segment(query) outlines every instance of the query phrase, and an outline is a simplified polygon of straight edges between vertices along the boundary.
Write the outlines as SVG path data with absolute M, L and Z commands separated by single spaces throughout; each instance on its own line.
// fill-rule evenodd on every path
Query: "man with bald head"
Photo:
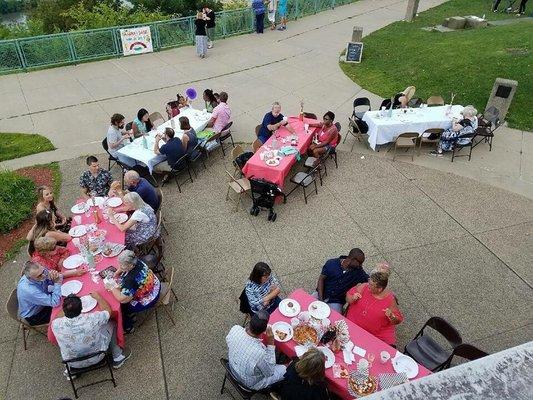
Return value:
M 155 212 L 159 209 L 160 203 L 156 190 L 147 180 L 143 178 L 134 170 L 128 170 L 124 176 L 124 181 L 126 189 L 130 192 L 135 192 L 139 194 L 143 201 L 152 207 Z M 119 181 L 116 181 L 111 184 L 110 196 L 117 195 L 121 197 L 125 194 L 121 192 L 120 188 L 121 186 Z

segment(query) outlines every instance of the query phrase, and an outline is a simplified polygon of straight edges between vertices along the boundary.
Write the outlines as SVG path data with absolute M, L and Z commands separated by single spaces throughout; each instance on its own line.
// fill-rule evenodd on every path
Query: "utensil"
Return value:
M 80 298 L 82 305 L 82 313 L 86 313 L 90 311 L 96 307 L 97 303 L 96 299 L 95 299 L 90 295 L 85 295 Z
M 286 342 L 292 339 L 293 335 L 293 330 L 291 326 L 291 325 L 286 322 L 282 321 L 278 321 L 272 325 L 272 331 L 274 335 L 275 340 L 281 342 Z M 279 335 L 279 331 L 280 332 L 286 335 L 282 339 Z
M 399 373 L 406 373 L 407 378 L 411 379 L 417 376 L 419 371 L 419 367 L 417 363 L 412 358 L 401 353 L 397 352 L 396 356 L 391 359 L 394 370 Z
M 79 225 L 72 227 L 68 232 L 71 237 L 77 238 L 83 236 L 87 233 L 87 229 L 85 225 Z
M 112 197 L 107 200 L 107 205 L 110 207 L 116 207 L 120 206 L 123 202 L 121 198 L 117 197 Z
M 325 303 L 321 301 L 317 300 L 311 303 L 308 307 L 309 314 L 314 318 L 320 320 L 329 317 L 331 310 L 329 306 Z
M 63 267 L 66 269 L 75 269 L 85 263 L 85 261 L 84 257 L 79 254 L 75 254 L 70 256 L 63 261 Z
M 301 309 L 301 307 L 299 303 L 295 300 L 287 298 L 282 300 L 279 305 L 279 309 L 281 314 L 287 317 L 294 317 L 300 313 Z
M 67 282 L 64 282 L 61 286 L 61 292 L 62 296 L 66 297 L 71 294 L 77 294 L 81 290 L 83 285 L 81 281 L 75 280 L 71 280 Z
M 335 362 L 335 356 L 331 349 L 328 348 L 323 346 L 320 346 L 316 348 L 321 351 L 325 356 L 326 357 L 325 366 L 326 369 L 332 367 Z

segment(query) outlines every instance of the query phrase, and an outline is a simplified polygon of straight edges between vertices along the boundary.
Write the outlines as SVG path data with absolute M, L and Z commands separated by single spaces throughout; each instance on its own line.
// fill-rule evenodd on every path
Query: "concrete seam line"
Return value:
M 159 314 L 157 309 L 156 307 L 155 312 L 158 342 L 160 355 L 162 373 L 163 383 L 166 399 L 169 400 L 169 395 L 168 384 L 166 376 L 164 361 L 163 353 L 161 336 L 160 331 Z M 177 301 L 174 298 L 173 301 Z

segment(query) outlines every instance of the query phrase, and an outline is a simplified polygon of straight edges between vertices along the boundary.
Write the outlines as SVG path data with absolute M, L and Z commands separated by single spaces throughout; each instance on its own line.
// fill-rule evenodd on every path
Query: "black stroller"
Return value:
M 253 204 L 250 210 L 250 214 L 254 216 L 258 215 L 261 209 L 269 209 L 268 220 L 273 222 L 276 220 L 277 216 L 273 209 L 275 201 L 277 196 L 281 196 L 285 197 L 284 193 L 275 184 L 262 179 L 249 178 Z

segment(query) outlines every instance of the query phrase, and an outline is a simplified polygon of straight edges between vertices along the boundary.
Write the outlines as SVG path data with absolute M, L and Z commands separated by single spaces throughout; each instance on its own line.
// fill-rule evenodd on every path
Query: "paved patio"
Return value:
M 265 212 L 254 218 L 245 210 L 235 213 L 232 204 L 223 202 L 227 187 L 223 167 L 231 168 L 229 158 L 222 160 L 218 153 L 194 183 L 185 184 L 181 195 L 173 183 L 164 187 L 164 213 L 170 233 L 166 243 L 166 264 L 176 267 L 175 280 L 179 301 L 174 305 L 175 327 L 163 312 L 152 317 L 126 340 L 134 355 L 117 374 L 118 388 L 106 384 L 81 391 L 81 399 L 230 399 L 229 394 L 219 395 L 223 371 L 217 360 L 226 355 L 225 336 L 232 325 L 243 322 L 236 300 L 253 265 L 261 259 L 269 263 L 280 278 L 285 294 L 299 287 L 312 291 L 325 260 L 346 253 L 351 247 L 361 247 L 367 255 L 366 268 L 370 270 L 377 261 L 388 260 L 392 265 L 391 287 L 397 294 L 406 319 L 399 327 L 399 349 L 405 344 L 431 315 L 440 315 L 456 325 L 466 341 L 492 353 L 533 339 L 533 270 L 533 200 L 491 185 L 500 185 L 529 195 L 531 175 L 522 164 L 524 150 L 533 148 L 531 134 L 512 132 L 497 138 L 492 154 L 479 145 L 472 162 L 418 157 L 415 164 L 402 160 L 392 163 L 387 152 L 371 153 L 358 145 L 351 154 L 349 143 L 339 146 L 339 170 L 331 164 L 323 188 L 305 204 L 301 192 L 295 192 L 286 205 L 277 206 L 278 219 L 274 224 L 267 222 Z M 257 122 L 274 99 L 279 99 L 287 109 L 295 109 L 302 96 L 311 109 L 320 112 L 332 103 L 340 116 L 348 116 L 352 99 L 360 89 L 337 72 L 337 45 L 349 38 L 352 25 L 363 25 L 366 33 L 404 16 L 405 1 L 364 1 L 298 21 L 272 41 L 273 35 L 239 37 L 218 43 L 209 64 L 193 60 L 191 47 L 135 58 L 121 59 L 0 78 L 2 91 L 9 81 L 15 94 L 25 84 L 43 99 L 26 115 L 0 120 L 2 130 L 37 130 L 50 135 L 59 148 L 52 156 L 60 159 L 100 151 L 99 143 L 110 113 L 118 111 L 127 114 L 141 106 L 162 110 L 162 100 L 187 87 L 186 73 L 207 79 L 197 85 L 229 90 L 238 138 L 248 143 Z M 0 346 L 3 356 L 0 362 L 1 399 L 55 399 L 72 393 L 68 382 L 64 379 L 58 349 L 39 336 L 30 336 L 28 352 L 23 350 L 21 333 L 1 308 Z M 77 180 L 85 165 L 81 157 L 61 162 L 64 183 L 59 206 L 66 211 L 79 195 Z M 0 298 L 6 299 L 17 280 L 24 254 L 20 254 L 15 261 L 0 268 Z M 50 89 L 59 94 L 69 85 L 64 81 L 89 83 L 100 100 L 79 102 L 79 97 L 50 96 Z M 123 79 L 137 76 L 148 89 L 166 79 L 168 87 L 144 94 L 132 94 L 133 85 Z M 21 162 L 48 161 L 46 153 Z M 324 85 L 331 85 L 337 95 L 329 98 Z M 252 85 L 263 96 L 251 96 Z M 458 175 L 475 174 L 476 181 Z M 39 88 L 45 77 L 50 86 Z M 453 173 L 435 171 L 435 166 Z M 257 60 L 269 65 L 257 67 Z M 226 75 L 213 78 L 214 72 Z M 301 88 L 291 89 L 296 81 Z M 176 79 L 183 83 L 175 88 Z

